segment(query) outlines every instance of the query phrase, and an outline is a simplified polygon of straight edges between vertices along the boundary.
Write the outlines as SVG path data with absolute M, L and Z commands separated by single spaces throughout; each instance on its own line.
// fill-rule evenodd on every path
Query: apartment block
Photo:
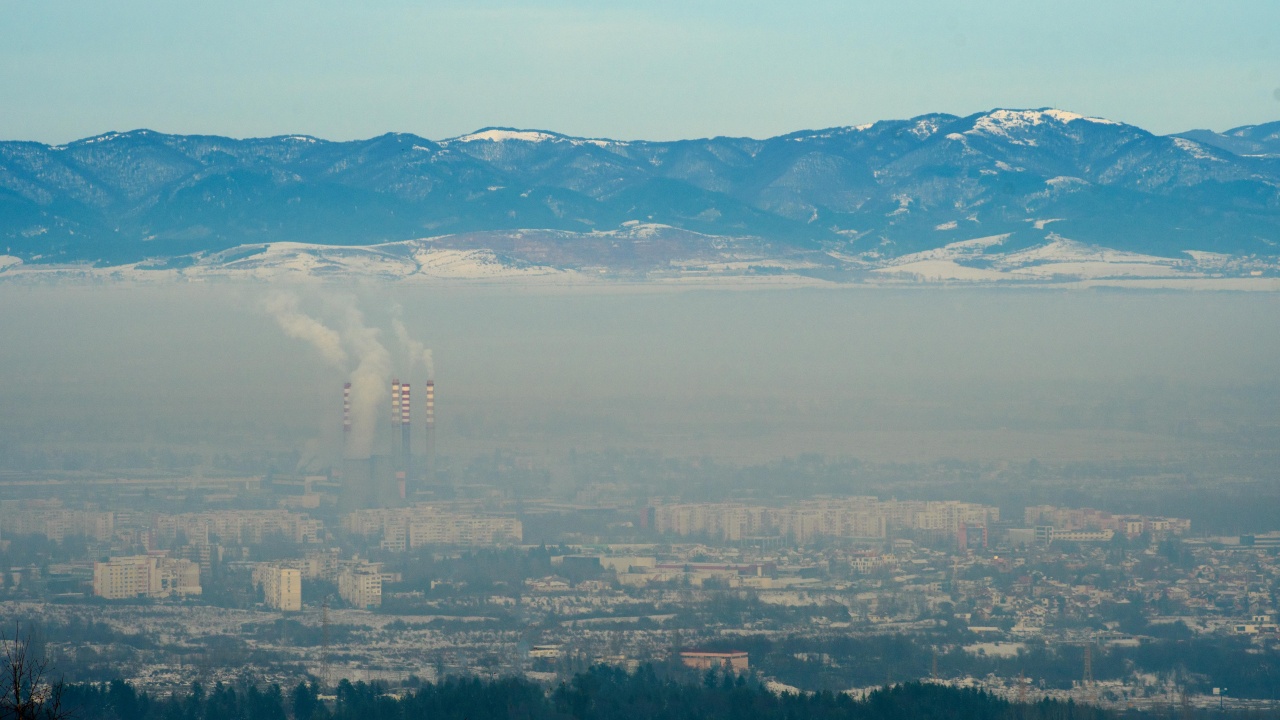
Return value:
M 407 508 L 358 510 L 343 517 L 342 528 L 349 534 L 380 538 L 380 548 L 396 552 L 427 545 L 458 545 L 481 546 L 517 544 L 523 541 L 523 527 L 519 520 L 511 517 L 482 515 L 445 510 L 426 505 Z
M 262 588 L 265 603 L 268 607 L 285 612 L 296 612 L 302 609 L 301 593 L 302 573 L 299 569 L 278 564 L 261 564 L 253 570 L 253 581 L 256 586 Z
M 338 588 L 340 597 L 352 606 L 363 609 L 380 607 L 382 596 L 382 572 L 376 564 L 358 562 L 344 563 L 338 574 Z
M 149 555 L 114 557 L 105 562 L 94 563 L 93 595 L 109 599 L 124 599 L 142 597 L 164 598 L 173 595 L 185 596 L 202 594 L 199 565 L 188 560 L 153 554 Z

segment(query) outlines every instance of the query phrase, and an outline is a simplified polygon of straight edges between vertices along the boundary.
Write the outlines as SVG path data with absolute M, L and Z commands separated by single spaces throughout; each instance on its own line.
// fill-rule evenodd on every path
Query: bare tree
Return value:
M 70 713 L 63 707 L 62 700 L 64 684 L 61 680 L 51 681 L 46 677 L 49 667 L 47 658 L 37 651 L 37 639 L 33 630 L 29 625 L 24 633 L 19 625 L 15 624 L 13 637 L 9 638 L 0 633 L 0 643 L 5 647 L 0 658 L 0 720 L 60 720 L 70 717 Z

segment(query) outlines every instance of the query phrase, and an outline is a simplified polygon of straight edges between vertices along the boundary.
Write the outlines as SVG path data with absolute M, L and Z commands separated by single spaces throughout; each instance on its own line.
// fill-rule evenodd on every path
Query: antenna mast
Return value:
M 322 620 L 321 624 L 322 634 L 321 683 L 323 688 L 328 689 L 330 685 L 330 658 L 329 656 L 330 644 L 329 611 L 329 598 L 327 595 L 322 602 Z

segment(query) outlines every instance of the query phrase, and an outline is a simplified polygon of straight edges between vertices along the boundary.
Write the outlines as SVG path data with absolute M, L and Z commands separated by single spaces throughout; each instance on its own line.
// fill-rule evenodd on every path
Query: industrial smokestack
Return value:
M 433 485 L 435 481 L 434 474 L 435 452 L 435 385 L 434 380 L 427 380 L 425 388 L 426 401 L 425 410 L 426 445 L 423 463 L 425 484 L 429 486 Z
M 407 382 L 401 386 L 400 421 L 400 444 L 401 456 L 400 460 L 401 470 L 397 475 L 399 496 L 402 500 L 406 498 L 407 492 L 407 479 L 410 474 L 411 466 L 411 387 Z
M 346 448 L 352 428 L 351 419 L 351 382 L 344 383 L 343 396 L 343 430 L 344 456 L 346 452 Z
M 343 390 L 343 430 L 340 460 L 332 474 L 334 479 L 341 485 L 344 481 L 345 467 L 345 461 L 349 452 L 349 441 L 351 429 L 350 410 L 350 383 L 345 383 Z
M 398 379 L 393 379 L 391 384 L 392 400 L 392 437 L 391 441 L 392 449 L 391 457 L 395 470 L 404 470 L 400 464 L 402 452 L 401 441 L 401 433 L 397 432 L 401 419 L 401 410 L 404 393 L 408 386 L 407 382 L 403 386 Z

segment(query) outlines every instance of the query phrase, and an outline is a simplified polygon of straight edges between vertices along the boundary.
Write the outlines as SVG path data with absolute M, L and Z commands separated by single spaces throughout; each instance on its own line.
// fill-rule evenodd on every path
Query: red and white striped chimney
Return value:
M 401 408 L 402 388 L 401 382 L 397 379 L 393 379 L 391 387 L 392 395 L 392 419 L 393 423 L 400 421 Z
M 398 404 L 398 409 L 400 412 L 399 420 L 401 424 L 406 426 L 410 424 L 410 412 L 411 408 L 410 397 L 410 385 L 406 383 L 400 386 L 400 400 Z
M 343 393 L 343 426 L 344 436 L 349 435 L 352 429 L 350 412 L 351 408 L 351 383 L 347 382 L 344 386 Z
M 428 380 L 426 383 L 426 407 L 425 422 L 429 429 L 433 427 L 435 418 L 434 413 L 435 391 L 434 380 Z

